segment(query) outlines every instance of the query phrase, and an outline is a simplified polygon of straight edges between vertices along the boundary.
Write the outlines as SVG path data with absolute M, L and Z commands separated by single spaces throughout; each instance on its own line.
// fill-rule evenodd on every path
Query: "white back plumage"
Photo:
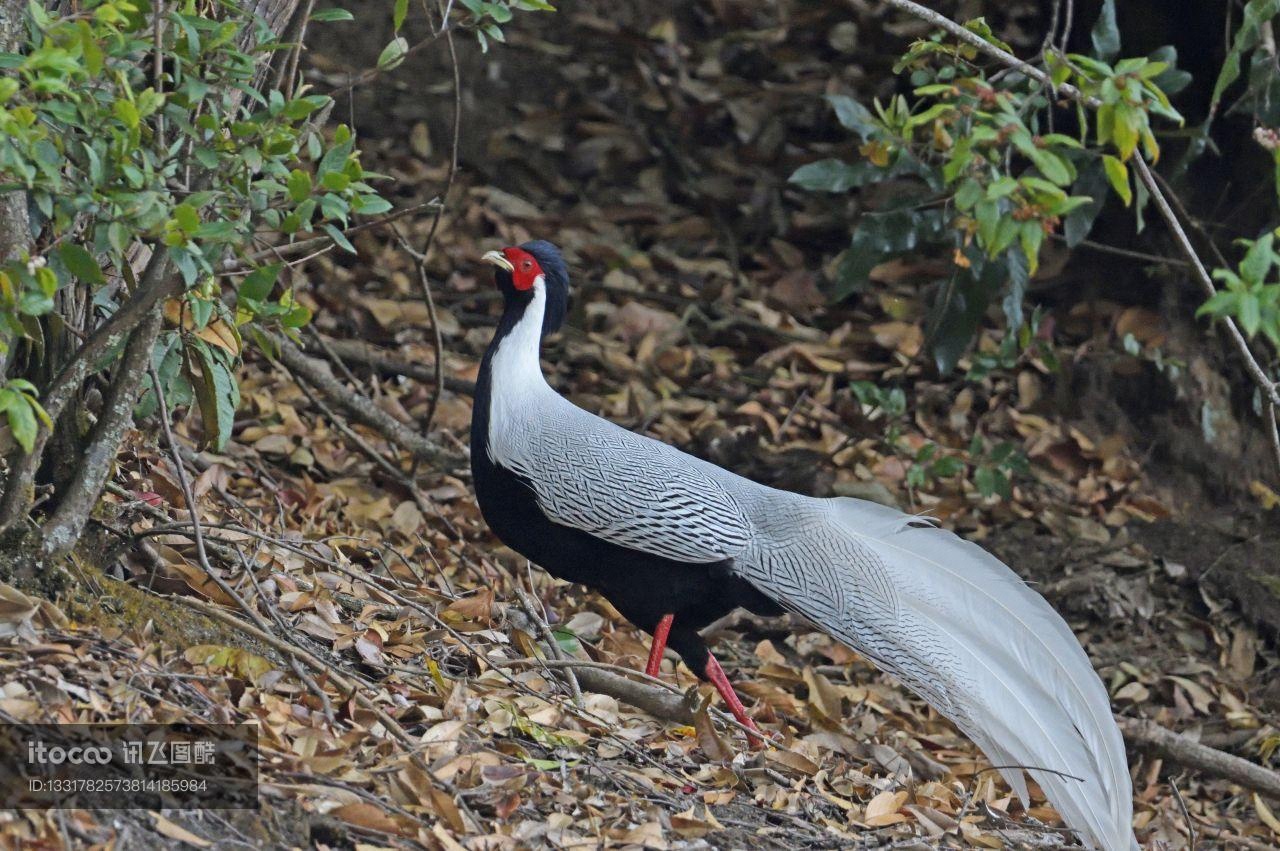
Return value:
M 805 617 L 897 677 L 967 734 L 987 755 L 1025 804 L 1028 795 L 1023 769 L 1033 777 L 1065 820 L 1091 847 L 1120 851 L 1138 848 L 1131 828 L 1132 792 L 1124 746 L 1104 688 L 1073 633 L 1058 614 L 1005 565 L 973 543 L 896 510 L 856 499 L 814 499 L 762 486 L 661 443 L 627 431 L 570 404 L 545 383 L 538 362 L 543 296 L 537 292 L 524 317 L 495 352 L 489 450 L 492 459 L 527 478 L 543 511 L 553 521 L 633 549 L 695 564 L 733 559 L 731 569 L 781 605 Z

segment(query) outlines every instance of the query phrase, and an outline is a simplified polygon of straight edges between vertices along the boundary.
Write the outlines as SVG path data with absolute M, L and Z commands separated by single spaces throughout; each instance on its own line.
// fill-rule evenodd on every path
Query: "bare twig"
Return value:
M 423 433 L 428 433 L 444 387 L 443 364 L 443 341 L 426 266 L 431 250 L 445 211 L 458 168 L 458 155 L 461 121 L 461 91 L 458 59 L 451 30 L 448 26 L 448 13 L 446 9 L 442 14 L 442 23 L 439 31 L 444 33 L 451 63 L 453 88 L 452 134 L 447 175 L 441 203 L 437 208 L 428 233 L 420 251 L 414 251 L 397 229 L 396 234 L 401 244 L 415 259 L 420 290 L 431 320 L 435 352 L 435 383 L 422 427 Z
M 368 398 L 345 387 L 332 374 L 326 365 L 307 356 L 290 341 L 278 335 L 271 337 L 278 348 L 280 360 L 292 374 L 306 381 L 341 409 L 353 420 L 374 429 L 395 445 L 411 453 L 414 458 L 426 463 L 443 466 L 452 465 L 461 459 L 456 455 L 433 445 L 413 429 L 395 419 L 372 403 Z
M 444 387 L 443 363 L 444 355 L 442 333 L 426 268 L 427 252 L 435 232 L 435 226 L 440 221 L 439 210 L 423 252 L 415 252 L 398 229 L 393 227 L 397 238 L 403 249 L 414 257 L 420 289 L 427 308 L 432 328 L 435 358 L 434 363 L 433 390 L 428 405 L 428 409 L 421 427 L 423 434 L 428 433 Z
M 355 88 L 371 82 L 392 69 L 387 69 L 376 67 L 365 70 L 342 85 L 335 88 L 328 92 L 329 96 L 335 98 L 350 91 Z M 401 56 L 401 62 L 395 67 L 400 67 L 409 58 L 433 43 L 439 38 L 451 32 L 451 28 L 446 20 L 441 28 L 435 30 L 421 40 L 407 48 Z
M 513 577 L 512 586 L 526 614 L 541 634 L 545 652 L 554 659 L 566 659 L 544 616 L 529 595 L 521 586 L 517 578 Z M 564 668 L 562 672 L 562 678 L 568 686 L 573 697 L 574 703 L 580 708 L 584 707 L 582 692 L 577 678 L 572 668 Z
M 162 429 L 179 484 L 188 510 L 198 561 L 205 574 L 264 631 L 270 631 L 265 619 L 236 592 L 211 565 L 206 549 L 206 542 L 196 503 L 196 498 L 175 438 L 172 431 L 166 396 L 154 366 L 148 365 L 147 371 L 150 377 L 157 399 Z M 294 672 L 321 703 L 327 721 L 331 724 L 335 722 L 332 707 L 325 692 L 294 657 L 288 657 Z M 236 554 L 250 579 L 256 583 L 249 565 L 245 562 L 243 554 L 236 550 Z
M 1196 834 L 1193 822 L 1187 809 L 1186 804 L 1175 781 L 1171 778 L 1170 783 L 1171 788 L 1174 793 L 1186 826 L 1188 833 L 1188 851 L 1195 851 L 1196 845 Z
M 315 670 L 324 674 L 342 693 L 353 696 L 357 703 L 373 713 L 386 731 L 408 749 L 410 758 L 420 770 L 430 776 L 434 776 L 419 753 L 415 742 L 405 731 L 402 726 L 364 692 L 359 685 L 337 671 L 334 665 L 327 663 L 305 650 L 285 642 L 273 634 L 241 620 L 215 605 L 194 598 L 175 595 L 167 598 L 242 632 L 276 651 L 286 658 L 295 658 Z
M 308 398 L 335 427 L 356 447 L 395 481 L 409 492 L 416 505 L 423 514 L 431 514 L 444 523 L 457 538 L 459 533 L 455 527 L 421 491 L 408 476 L 346 424 L 343 419 L 334 412 L 308 388 L 306 382 L 299 382 L 299 387 Z
M 306 32 L 316 0 L 306 0 L 305 5 L 298 8 L 282 39 L 285 43 L 292 40 L 293 44 L 279 70 L 276 80 L 276 88 L 280 90 L 287 96 L 293 93 L 301 55 L 303 51 Z
M 314 252 L 321 253 L 335 245 L 332 237 L 325 235 L 277 246 L 272 246 L 249 255 L 242 261 L 232 257 L 224 263 L 220 274 L 225 275 L 242 274 L 252 270 L 259 263 L 273 259 L 285 260 Z M 343 235 L 348 237 L 359 232 L 383 226 L 402 218 L 429 209 L 437 209 L 441 202 L 434 198 L 428 201 L 393 211 L 377 219 L 355 225 L 343 231 Z
M 386 375 L 401 375 L 426 383 L 434 380 L 436 371 L 434 365 L 430 367 L 398 360 L 371 344 L 358 340 L 340 340 L 324 338 L 325 345 L 321 350 L 328 349 L 333 355 L 345 360 L 361 364 Z M 475 393 L 475 382 L 445 376 L 444 387 L 454 393 L 471 396 Z M 308 351 L 315 353 L 316 347 L 308 346 Z

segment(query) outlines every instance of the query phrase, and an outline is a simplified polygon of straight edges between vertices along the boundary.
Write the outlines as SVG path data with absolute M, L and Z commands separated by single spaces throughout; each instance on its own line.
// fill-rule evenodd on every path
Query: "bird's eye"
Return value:
M 532 265 L 532 261 L 526 258 L 522 263 L 522 268 L 526 270 L 531 269 Z

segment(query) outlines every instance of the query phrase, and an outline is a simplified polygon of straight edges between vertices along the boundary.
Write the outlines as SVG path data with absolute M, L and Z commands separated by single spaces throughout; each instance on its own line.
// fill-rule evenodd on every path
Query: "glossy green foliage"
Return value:
M 272 54 L 289 48 L 228 2 L 212 17 L 192 3 L 167 4 L 158 26 L 146 0 L 91 0 L 66 17 L 49 13 L 40 2 L 29 4 L 28 41 L 20 52 L 0 55 L 0 184 L 27 192 L 33 213 L 33 251 L 0 267 L 0 340 L 28 338 L 40 328 L 30 320 L 52 311 L 58 289 L 75 286 L 90 289 L 97 310 L 112 313 L 137 285 L 129 258 L 165 247 L 187 291 L 166 314 L 179 330 L 167 332 L 157 353 L 171 396 L 199 403 L 211 443 L 226 442 L 236 401 L 235 374 L 242 330 L 263 323 L 295 329 L 309 318 L 279 279 L 280 265 L 260 267 L 253 259 L 264 243 L 324 234 L 340 247 L 353 250 L 342 233 L 354 215 L 382 214 L 391 207 L 367 181 L 352 133 L 342 125 L 326 133 L 319 121 L 331 99 L 302 88 L 289 92 L 263 83 L 261 71 Z M 16 440 L 29 447 L 26 408 L 39 415 L 32 388 L 11 383 L 0 394 Z
M 861 159 L 852 162 L 830 159 L 804 165 L 791 176 L 792 183 L 813 191 L 845 192 L 876 184 L 894 188 L 877 194 L 877 207 L 864 210 L 854 226 L 849 247 L 836 267 L 831 295 L 838 300 L 867 286 L 873 268 L 891 258 L 932 253 L 949 255 L 953 272 L 939 284 L 930 322 L 931 351 L 941 372 L 951 371 L 970 344 L 989 303 L 1000 298 L 1010 331 L 1016 333 L 1024 321 L 1023 300 L 1029 278 L 1037 273 L 1044 244 L 1051 235 L 1062 234 L 1072 246 L 1085 238 L 1110 186 L 1126 205 L 1134 201 L 1127 164 L 1138 148 L 1152 161 L 1160 154 L 1152 124 L 1153 117 L 1182 121 L 1158 84 L 1173 72 L 1168 59 L 1130 58 L 1111 65 L 1100 59 L 1073 55 L 1048 58 L 1048 68 L 1058 83 L 1070 82 L 1103 102 L 1095 117 L 1082 108 L 1068 125 L 1046 88 L 1030 78 L 998 69 L 989 75 L 975 46 L 937 34 L 914 42 L 894 68 L 912 81 L 912 94 L 874 102 L 870 108 L 842 95 L 828 98 L 840 123 L 858 136 Z M 1119 43 L 1103 14 L 1094 37 L 1108 52 Z M 965 24 L 971 32 L 1006 50 L 982 19 Z
M 1240 240 L 1239 244 L 1246 250 L 1244 256 L 1235 269 L 1220 268 L 1213 271 L 1213 277 L 1224 284 L 1224 288 L 1206 302 L 1197 312 L 1198 316 L 1208 315 L 1217 318 L 1230 317 L 1236 321 L 1249 339 L 1261 333 L 1276 347 L 1280 349 L 1280 283 L 1274 273 L 1280 269 L 1280 258 L 1275 249 L 1276 233 L 1269 233 L 1256 240 Z

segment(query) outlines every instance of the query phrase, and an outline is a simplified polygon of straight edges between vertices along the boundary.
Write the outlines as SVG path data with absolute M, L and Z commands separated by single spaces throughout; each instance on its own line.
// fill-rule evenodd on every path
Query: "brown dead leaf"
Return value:
M 239 356 L 243 345 L 238 330 L 221 319 L 215 319 L 202 328 L 196 329 L 192 313 L 186 299 L 170 299 L 164 303 L 163 311 L 165 320 L 171 324 L 192 332 L 199 338 L 209 344 L 224 349 L 234 356 Z
M 919 325 L 900 321 L 891 321 L 874 325 L 870 328 L 877 344 L 884 348 L 896 351 L 909 358 L 915 357 L 919 352 L 923 343 L 923 333 Z
M 330 815 L 340 820 L 356 826 L 386 834 L 412 836 L 412 831 L 384 809 L 373 804 L 362 802 L 346 804 L 333 810 Z
M 710 700 L 703 700 L 694 715 L 694 726 L 697 742 L 709 759 L 720 761 L 732 760 L 734 752 L 728 742 L 719 735 L 709 714 Z
M 488 621 L 493 618 L 494 594 L 492 590 L 485 588 L 455 601 L 446 608 L 445 612 L 455 614 L 462 619 L 478 621 Z

